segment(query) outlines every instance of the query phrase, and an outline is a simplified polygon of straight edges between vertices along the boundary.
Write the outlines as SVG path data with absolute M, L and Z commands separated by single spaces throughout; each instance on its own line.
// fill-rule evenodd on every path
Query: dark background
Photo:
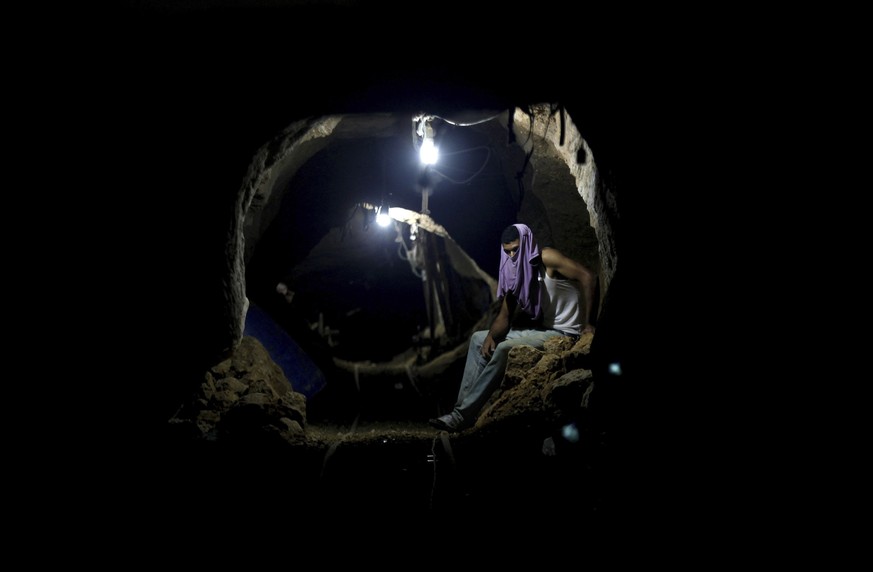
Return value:
M 294 120 L 323 114 L 385 111 L 449 113 L 461 109 L 505 109 L 530 103 L 559 102 L 566 108 L 597 157 L 601 177 L 614 191 L 621 215 L 618 268 L 600 336 L 620 345 L 632 389 L 633 412 L 626 415 L 628 437 L 645 455 L 626 457 L 628 475 L 653 460 L 648 445 L 672 443 L 674 418 L 665 415 L 663 397 L 687 370 L 677 365 L 677 350 L 668 341 L 680 313 L 674 298 L 661 295 L 695 289 L 672 277 L 676 262 L 668 207 L 687 197 L 687 173 L 671 167 L 693 163 L 703 143 L 685 136 L 683 114 L 700 101 L 687 87 L 687 70 L 677 68 L 672 36 L 664 28 L 640 24 L 649 14 L 619 15 L 591 6 L 572 16 L 548 2 L 516 10 L 503 6 L 487 14 L 471 15 L 454 4 L 394 8 L 371 6 L 216 7 L 204 4 L 179 9 L 149 2 L 128 2 L 89 40 L 102 88 L 89 94 L 89 109 L 100 109 L 100 149 L 108 151 L 106 178 L 115 185 L 99 198 L 112 210 L 99 229 L 102 248 L 92 254 L 110 315 L 102 325 L 109 339 L 94 392 L 102 394 L 114 409 L 90 421 L 119 458 L 160 459 L 160 441 L 154 439 L 172 404 L 202 377 L 210 351 L 216 308 L 224 304 L 215 285 L 223 279 L 224 245 L 233 202 L 255 151 Z M 678 257 L 683 264 L 694 258 L 682 249 Z M 694 357 L 682 347 L 679 351 L 690 366 Z M 448 228 L 457 223 L 447 216 L 443 222 Z

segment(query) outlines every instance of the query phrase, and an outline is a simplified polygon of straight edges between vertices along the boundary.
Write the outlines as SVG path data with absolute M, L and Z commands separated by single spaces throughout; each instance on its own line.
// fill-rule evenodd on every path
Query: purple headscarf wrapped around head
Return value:
M 530 228 L 523 224 L 514 224 L 519 232 L 519 250 L 513 259 L 501 249 L 497 294 L 498 298 L 502 297 L 507 293 L 511 293 L 518 301 L 519 307 L 534 319 L 539 319 L 542 313 L 539 283 L 539 267 L 541 263 L 539 250 Z

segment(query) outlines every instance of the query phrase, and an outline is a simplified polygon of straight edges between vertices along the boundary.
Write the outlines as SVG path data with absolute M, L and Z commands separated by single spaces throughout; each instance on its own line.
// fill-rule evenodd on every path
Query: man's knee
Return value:
M 475 331 L 471 336 L 471 342 L 470 342 L 472 346 L 478 348 L 483 345 L 488 333 L 488 330 L 483 330 L 479 331 Z
M 505 341 L 498 344 L 495 349 L 492 356 L 492 360 L 503 360 L 508 359 L 508 352 L 517 344 L 510 343 L 509 341 Z

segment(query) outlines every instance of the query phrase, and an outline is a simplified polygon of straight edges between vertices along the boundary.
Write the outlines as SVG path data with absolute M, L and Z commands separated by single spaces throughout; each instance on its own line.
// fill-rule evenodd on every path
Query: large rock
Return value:
M 243 435 L 249 436 L 254 432 L 274 435 L 287 440 L 296 440 L 304 436 L 306 425 L 306 396 L 292 390 L 291 385 L 280 367 L 274 362 L 265 348 L 256 338 L 246 335 L 231 356 L 215 365 L 207 371 L 198 392 L 180 410 L 170 422 L 176 425 L 188 425 L 196 436 L 207 439 L 226 438 Z

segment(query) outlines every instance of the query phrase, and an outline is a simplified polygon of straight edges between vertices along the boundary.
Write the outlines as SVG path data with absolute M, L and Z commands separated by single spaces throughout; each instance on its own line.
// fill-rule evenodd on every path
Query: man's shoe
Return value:
M 455 432 L 460 430 L 460 423 L 456 421 L 451 414 L 447 414 L 440 417 L 432 419 L 429 419 L 428 423 L 432 426 L 438 429 L 450 432 Z

